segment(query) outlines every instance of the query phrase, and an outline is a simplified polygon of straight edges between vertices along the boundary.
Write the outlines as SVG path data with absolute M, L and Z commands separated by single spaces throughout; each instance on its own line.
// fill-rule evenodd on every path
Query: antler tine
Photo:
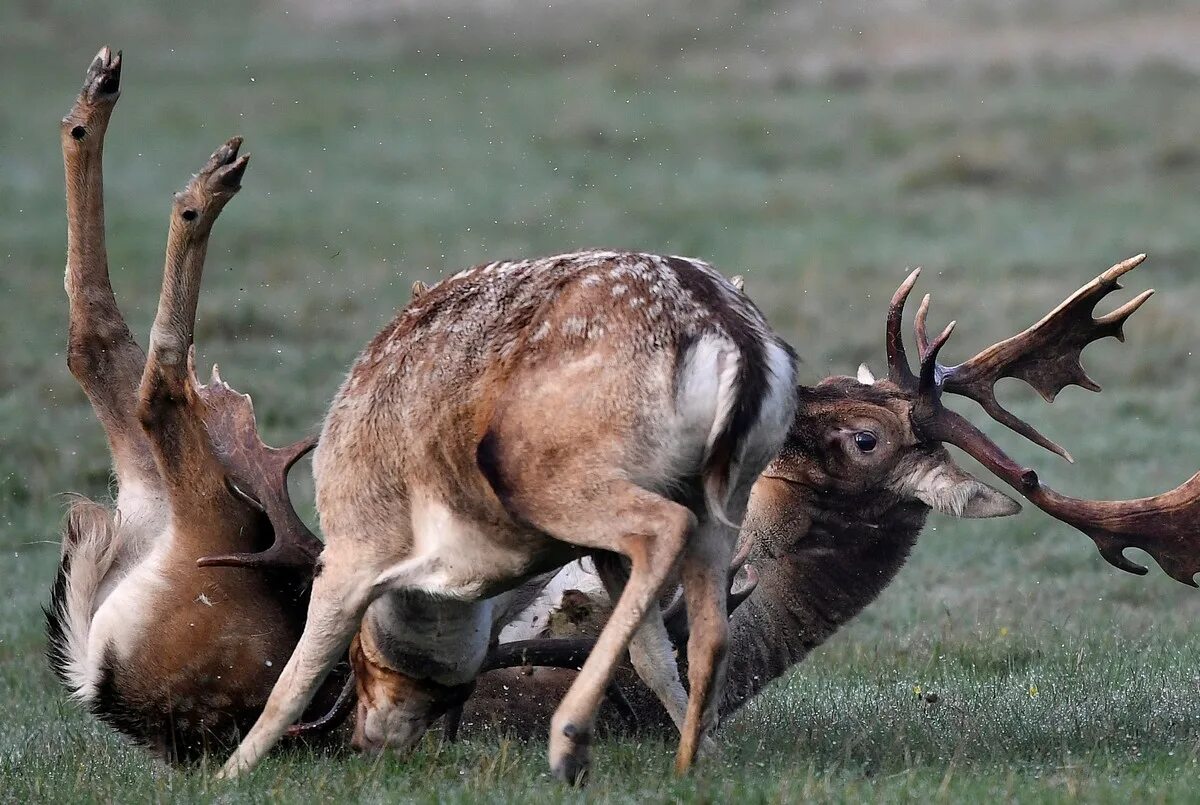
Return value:
M 570 638 L 536 638 L 499 644 L 489 652 L 480 670 L 481 673 L 502 668 L 527 666 L 553 667 L 578 670 L 586 660 L 596 642 L 594 638 L 586 637 L 574 637 Z
M 222 380 L 215 366 L 209 385 L 195 385 L 204 405 L 204 420 L 216 454 L 228 472 L 227 483 L 233 493 L 264 513 L 270 521 L 275 538 L 271 546 L 262 551 L 205 556 L 196 561 L 200 567 L 241 567 L 261 569 L 312 570 L 324 546 L 297 515 L 291 501 L 287 483 L 288 474 L 293 465 L 316 446 L 316 437 L 308 437 L 284 448 L 273 448 L 264 444 L 259 436 L 250 397 L 237 392 Z
M 1119 569 L 1143 576 L 1148 570 L 1123 556 L 1124 549 L 1132 547 L 1147 551 L 1170 577 L 1190 586 L 1197 586 L 1194 577 L 1200 570 L 1200 472 L 1174 490 L 1156 496 L 1126 501 L 1095 501 L 1065 496 L 1042 484 L 1036 472 L 1018 465 L 985 435 L 957 413 L 943 409 L 926 430 L 932 438 L 960 447 L 1044 512 L 1088 535 L 1096 544 L 1104 559 Z
M 952 320 L 935 339 L 931 344 L 927 342 L 922 349 L 920 369 L 919 389 L 935 398 L 941 393 L 943 368 L 937 361 L 938 354 L 949 339 L 955 329 L 957 322 Z M 923 331 L 920 336 L 921 341 L 927 341 Z
M 1144 292 L 1112 312 L 1098 318 L 1094 317 L 1094 309 L 1105 296 L 1121 288 L 1118 279 L 1145 261 L 1144 253 L 1116 264 L 1082 287 L 1039 321 L 1024 331 L 987 348 L 962 364 L 941 368 L 942 391 L 974 399 L 989 416 L 1038 445 L 1073 462 L 1072 457 L 1065 449 L 1001 406 L 995 396 L 995 383 L 1003 377 L 1014 377 L 1027 383 L 1050 403 L 1065 386 L 1076 385 L 1091 391 L 1100 391 L 1100 386 L 1086 374 L 1080 361 L 1082 350 L 1091 342 L 1110 336 L 1124 341 L 1123 324 L 1152 294 L 1152 290 Z
M 914 330 L 919 354 L 923 356 L 928 352 L 929 346 L 927 334 L 927 318 L 931 300 L 931 294 L 925 294 L 919 306 L 914 319 Z
M 312 721 L 306 722 L 299 722 L 289 727 L 286 734 L 292 737 L 308 736 L 322 734 L 336 728 L 341 725 L 354 709 L 357 702 L 357 685 L 354 673 L 350 672 L 332 706 L 329 711 Z
M 905 349 L 902 328 L 904 307 L 908 297 L 920 276 L 921 268 L 916 268 L 908 276 L 893 295 L 888 309 L 885 340 L 890 381 L 903 388 L 914 389 L 918 379 L 912 372 Z

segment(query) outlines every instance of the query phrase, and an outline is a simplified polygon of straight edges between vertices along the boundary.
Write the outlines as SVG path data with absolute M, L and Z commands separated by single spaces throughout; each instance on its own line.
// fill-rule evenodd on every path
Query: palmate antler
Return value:
M 250 396 L 236 391 L 221 379 L 218 369 L 214 366 L 210 383 L 196 387 L 204 406 L 204 419 L 215 453 L 228 473 L 226 483 L 232 493 L 267 516 L 274 533 L 274 541 L 270 547 L 260 552 L 244 552 L 201 557 L 196 563 L 202 567 L 231 566 L 263 569 L 282 568 L 311 572 L 324 544 L 310 531 L 296 513 L 290 498 L 287 480 L 291 467 L 316 446 L 317 437 L 308 437 L 283 448 L 271 448 L 260 439 Z
M 1102 298 L 1121 287 L 1117 279 L 1143 262 L 1142 254 L 1112 266 L 1024 332 L 989 347 L 962 364 L 947 367 L 936 360 L 953 330 L 954 321 L 930 342 L 925 328 L 930 297 L 926 296 L 916 316 L 915 329 L 920 355 L 919 371 L 914 374 L 908 364 L 901 331 L 904 304 L 920 273 L 915 270 L 895 293 L 888 312 L 886 341 L 891 381 L 914 394 L 912 417 L 914 428 L 926 438 L 955 445 L 964 450 L 1044 512 L 1080 530 L 1095 541 L 1103 557 L 1117 568 L 1141 575 L 1148 571 L 1124 557 L 1124 548 L 1137 547 L 1148 552 L 1170 577 L 1195 587 L 1194 575 L 1200 571 L 1200 473 L 1170 492 L 1147 498 L 1125 501 L 1096 501 L 1067 497 L 1043 485 L 1034 470 L 1020 467 L 994 442 L 963 417 L 941 405 L 944 391 L 973 398 L 997 421 L 1051 451 L 1071 460 L 1067 451 L 997 404 L 993 386 L 1002 376 L 1022 379 L 1049 401 L 1065 386 L 1074 384 L 1097 392 L 1100 387 L 1085 374 L 1079 358 L 1088 343 L 1111 336 L 1123 341 L 1122 323 L 1154 293 L 1147 290 L 1116 310 L 1096 319 L 1093 309 Z

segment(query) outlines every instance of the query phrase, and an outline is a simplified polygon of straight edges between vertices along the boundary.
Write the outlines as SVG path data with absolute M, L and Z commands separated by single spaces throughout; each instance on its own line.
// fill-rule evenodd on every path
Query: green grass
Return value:
M 413 279 L 433 279 L 478 261 L 604 245 L 697 255 L 747 277 L 749 290 L 804 357 L 806 380 L 882 361 L 882 309 L 908 267 L 922 263 L 936 321 L 959 319 L 951 359 L 1013 332 L 1114 261 L 1145 249 L 1152 256 L 1128 284 L 1161 292 L 1128 326 L 1129 345 L 1093 345 L 1084 359 L 1107 391 L 1099 397 L 1072 388 L 1049 408 L 1023 388 L 1003 388 L 1005 399 L 1074 452 L 1075 467 L 998 436 L 1063 491 L 1097 497 L 1133 497 L 1173 487 L 1200 466 L 1197 303 L 1200 299 L 1200 89 L 1193 76 L 1169 69 L 887 75 L 847 85 L 763 80 L 720 66 L 743 43 L 661 22 L 628 22 L 639 35 L 524 49 L 393 24 L 311 27 L 265 2 L 238 16 L 232 1 L 166 10 L 151 2 L 15 4 L 0 9 L 0 334 L 0 693 L 0 800 L 582 800 L 547 778 L 541 743 L 526 747 L 482 736 L 453 747 L 431 741 L 407 760 L 282 754 L 234 785 L 158 766 L 67 703 L 45 667 L 40 609 L 53 575 L 63 491 L 105 496 L 109 480 L 103 438 L 66 367 L 62 180 L 56 126 L 99 44 L 124 47 L 128 67 L 106 154 L 110 259 L 119 296 L 137 332 L 146 333 L 157 292 L 170 194 L 228 134 L 243 133 L 254 156 L 242 192 L 216 227 L 199 315 L 200 362 L 219 360 L 229 381 L 252 393 L 269 442 L 312 431 L 351 358 L 405 299 Z M 588 799 L 717 801 L 876 800 L 1164 801 L 1194 799 L 1200 751 L 1200 596 L 1157 571 L 1138 579 L 1110 569 L 1081 534 L 1029 511 L 999 523 L 932 521 L 910 564 L 874 607 L 721 731 L 722 754 L 685 781 L 672 779 L 667 744 L 601 743 Z M 786 59 L 789 43 L 759 36 L 753 17 L 731 35 L 759 42 L 763 59 Z

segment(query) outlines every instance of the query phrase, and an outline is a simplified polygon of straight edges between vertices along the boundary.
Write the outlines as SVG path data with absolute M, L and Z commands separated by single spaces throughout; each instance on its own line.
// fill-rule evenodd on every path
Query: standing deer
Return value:
M 171 760 L 193 760 L 208 748 L 224 746 L 250 727 L 301 632 L 311 567 L 322 546 L 292 510 L 285 481 L 289 467 L 315 444 L 310 438 L 278 451 L 258 439 L 250 398 L 232 391 L 215 373 L 209 386 L 197 383 L 191 360 L 197 300 L 210 230 L 223 207 L 236 193 L 247 163 L 236 137 L 218 149 L 173 201 L 162 288 L 147 355 L 135 342 L 118 307 L 110 281 L 105 246 L 102 159 L 104 136 L 120 92 L 121 54 L 104 47 L 89 66 L 83 88 L 61 126 L 67 193 L 68 253 L 65 284 L 70 306 L 68 366 L 90 401 L 108 440 L 118 489 L 114 508 L 79 499 L 69 509 L 62 541 L 62 557 L 46 613 L 51 667 L 66 687 L 100 719 Z M 260 551 L 258 566 L 232 570 L 196 566 L 207 554 Z
M 409 748 L 444 710 L 466 698 L 489 647 L 494 595 L 585 554 L 618 555 L 630 564 L 613 612 L 551 724 L 549 758 L 555 777 L 576 782 L 586 771 L 592 723 L 608 680 L 635 633 L 652 667 L 672 658 L 656 598 L 678 562 L 691 625 L 688 647 L 690 687 L 675 768 L 688 769 L 711 722 L 723 677 L 727 626 L 725 569 L 752 484 L 779 448 L 794 409 L 794 354 L 768 327 L 752 303 L 707 264 L 676 257 L 595 251 L 477 266 L 433 286 L 398 315 L 357 359 L 330 408 L 313 462 L 325 547 L 315 576 L 305 630 L 256 724 L 223 769 L 228 776 L 252 767 L 297 717 L 366 618 L 364 633 L 387 637 L 360 647 L 399 679 L 386 698 L 369 702 L 360 719 L 359 746 Z
M 904 304 L 917 278 L 915 271 L 894 296 L 887 318 L 888 379 L 876 381 L 863 366 L 856 377 L 831 377 L 814 387 L 800 387 L 798 409 L 784 446 L 754 486 L 743 527 L 744 555 L 755 572 L 731 618 L 728 678 L 719 707 L 722 716 L 731 713 L 798 662 L 877 597 L 900 569 L 917 539 L 931 508 L 952 516 L 983 517 L 1015 514 L 1018 504 L 968 475 L 953 462 L 943 444 L 958 446 L 1047 513 L 1089 534 L 1109 563 L 1133 573 L 1147 572 L 1120 555 L 1125 546 L 1146 549 L 1172 578 L 1191 585 L 1200 565 L 1200 474 L 1165 495 L 1133 501 L 1099 502 L 1063 497 L 1042 485 L 1032 470 L 1018 468 L 997 445 L 940 402 L 942 392 L 976 399 L 994 419 L 1063 457 L 1066 451 L 999 406 L 991 390 L 999 377 L 1021 377 L 1050 401 L 1068 384 L 1100 391 L 1078 363 L 1081 351 L 1090 342 L 1110 335 L 1123 341 L 1122 324 L 1153 292 L 1148 290 L 1110 314 L 1093 319 L 1094 308 L 1105 295 L 1119 288 L 1118 278 L 1143 262 L 1142 254 L 1108 269 L 1025 332 L 989 347 L 963 364 L 947 368 L 936 361 L 951 327 L 931 343 L 926 335 L 927 296 L 917 314 L 916 329 L 922 364 L 916 376 L 908 367 L 900 328 Z M 487 667 L 550 666 L 485 674 L 465 713 L 467 723 L 496 723 L 520 733 L 545 722 L 545 704 L 572 680 L 571 669 L 588 653 L 590 638 L 519 640 L 498 646 Z M 638 712 L 645 727 L 662 724 L 661 712 L 631 676 L 623 675 L 624 717 L 611 726 L 625 729 L 631 712 Z M 686 622 L 674 606 L 665 619 L 674 642 L 686 639 Z M 592 590 L 596 586 L 577 572 L 570 584 Z M 549 621 L 544 604 L 541 613 L 524 613 L 524 621 Z M 602 616 L 607 607 L 602 600 L 592 602 L 593 613 Z M 595 628 L 593 618 L 575 628 Z

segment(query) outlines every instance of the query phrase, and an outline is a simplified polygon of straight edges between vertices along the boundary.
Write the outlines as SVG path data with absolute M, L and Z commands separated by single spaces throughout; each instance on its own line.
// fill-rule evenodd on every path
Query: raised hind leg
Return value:
M 121 55 L 104 46 L 88 67 L 82 89 L 60 126 L 66 190 L 68 247 L 65 286 L 70 305 L 67 359 L 69 369 L 89 399 L 108 440 L 119 484 L 156 489 L 159 483 L 152 454 L 135 415 L 138 388 L 145 358 L 119 309 L 110 280 L 106 248 L 103 175 L 103 146 L 108 124 L 120 94 Z

